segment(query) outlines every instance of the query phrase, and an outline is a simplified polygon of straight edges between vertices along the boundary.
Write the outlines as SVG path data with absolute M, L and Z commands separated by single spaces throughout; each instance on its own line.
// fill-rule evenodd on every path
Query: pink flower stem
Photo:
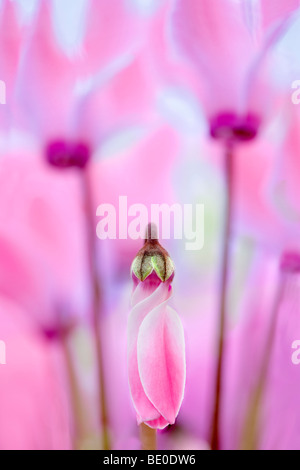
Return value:
M 244 424 L 241 441 L 241 450 L 256 450 L 258 445 L 259 435 L 258 430 L 259 416 L 263 397 L 266 385 L 273 352 L 274 342 L 279 311 L 280 311 L 280 306 L 283 298 L 286 285 L 286 275 L 282 273 L 277 287 L 270 320 L 270 324 L 262 356 L 262 361 L 258 376 L 258 379 L 248 407 Z
M 140 429 L 141 450 L 156 450 L 157 448 L 157 433 L 156 429 L 153 429 L 141 422 Z
M 215 383 L 215 387 L 214 404 L 211 431 L 211 449 L 216 450 L 220 448 L 220 438 L 219 434 L 220 422 L 220 410 L 221 400 L 224 351 L 224 340 L 226 316 L 227 291 L 229 272 L 230 250 L 230 239 L 232 220 L 232 202 L 233 180 L 233 156 L 232 147 L 229 142 L 225 148 L 225 188 L 224 229 L 221 265 L 220 295 L 218 335 L 218 348 L 217 367 Z
M 96 223 L 94 215 L 93 199 L 89 177 L 89 164 L 82 172 L 82 177 L 85 207 L 87 234 L 87 244 L 89 261 L 90 277 L 92 289 L 92 312 L 93 330 L 96 355 L 97 375 L 100 412 L 99 416 L 102 434 L 102 449 L 107 450 L 111 449 L 108 427 L 109 429 L 105 383 L 103 354 L 101 338 L 100 318 L 102 309 L 102 297 L 97 264 L 97 251 L 95 231 Z

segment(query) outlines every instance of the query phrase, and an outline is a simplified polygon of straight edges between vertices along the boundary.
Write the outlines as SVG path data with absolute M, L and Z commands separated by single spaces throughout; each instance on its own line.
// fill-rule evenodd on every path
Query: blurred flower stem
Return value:
M 140 429 L 141 450 L 156 450 L 157 448 L 157 434 L 156 429 L 153 429 L 141 422 Z
M 88 164 L 82 173 L 83 192 L 85 207 L 87 234 L 87 243 L 91 284 L 92 294 L 92 312 L 93 330 L 96 354 L 97 376 L 98 385 L 100 421 L 102 436 L 102 450 L 108 450 L 111 448 L 110 441 L 106 394 L 104 372 L 103 349 L 101 339 L 101 325 L 102 297 L 101 289 L 97 264 L 97 255 L 96 236 L 95 231 L 96 223 L 94 214 L 93 199 L 90 180 L 89 170 L 90 166 Z
M 284 274 L 281 274 L 276 291 L 270 319 L 270 324 L 262 356 L 262 362 L 260 368 L 257 382 L 251 398 L 249 406 L 247 410 L 244 425 L 242 432 L 241 445 L 241 450 L 256 450 L 259 443 L 259 422 L 261 405 L 268 377 L 269 368 L 271 363 L 278 316 L 285 289 L 286 282 L 286 278 Z
M 217 366 L 215 382 L 215 390 L 212 421 L 211 432 L 211 449 L 216 450 L 220 448 L 219 431 L 221 395 L 222 387 L 224 341 L 227 301 L 227 292 L 229 272 L 230 250 L 230 237 L 232 221 L 232 202 L 233 180 L 233 156 L 232 145 L 226 142 L 224 158 L 225 188 L 224 215 L 224 223 L 223 242 L 221 258 L 220 298 L 219 311 L 218 338 L 218 347 Z
M 61 342 L 62 349 L 65 361 L 65 365 L 69 383 L 73 414 L 74 424 L 74 428 L 73 449 L 77 450 L 81 448 L 81 444 L 84 440 L 87 432 L 85 414 L 84 410 L 77 378 L 76 376 L 76 372 L 74 368 L 74 362 L 70 348 L 69 339 L 69 335 L 62 335 Z

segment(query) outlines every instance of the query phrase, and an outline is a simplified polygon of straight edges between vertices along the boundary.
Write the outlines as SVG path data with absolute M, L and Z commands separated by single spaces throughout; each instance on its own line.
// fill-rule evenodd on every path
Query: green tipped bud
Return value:
M 154 270 L 157 275 L 163 282 L 167 280 L 171 277 L 175 270 L 174 265 L 171 259 L 168 255 L 166 256 L 158 251 L 159 252 L 147 253 L 147 252 L 143 254 L 139 253 L 133 261 L 131 269 L 134 274 L 139 280 L 144 281 Z
M 143 281 L 154 271 L 162 282 L 164 282 L 171 278 L 174 274 L 175 269 L 174 264 L 168 253 L 160 244 L 156 238 L 156 231 L 154 225 L 149 223 L 147 230 L 147 238 L 144 245 L 135 258 L 131 267 L 131 273 L 135 275 L 140 281 Z M 151 234 L 155 234 L 155 238 L 151 238 Z

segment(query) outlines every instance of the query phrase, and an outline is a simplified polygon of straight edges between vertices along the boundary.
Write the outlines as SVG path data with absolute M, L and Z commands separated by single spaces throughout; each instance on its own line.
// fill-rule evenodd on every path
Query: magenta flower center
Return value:
M 248 114 L 249 115 L 240 116 L 233 112 L 225 112 L 219 114 L 210 120 L 210 134 L 213 138 L 227 141 L 236 142 L 247 141 L 251 140 L 255 138 L 258 132 L 260 121 L 258 117 L 254 115 Z
M 82 142 L 71 142 L 61 139 L 62 140 L 51 141 L 46 147 L 45 153 L 46 155 L 46 159 L 50 165 L 60 168 L 66 168 L 73 167 L 84 168 L 89 160 L 90 156 L 90 149 L 88 145 Z
M 282 255 L 280 264 L 280 268 L 282 272 L 291 273 L 300 273 L 300 254 L 296 252 L 287 252 Z

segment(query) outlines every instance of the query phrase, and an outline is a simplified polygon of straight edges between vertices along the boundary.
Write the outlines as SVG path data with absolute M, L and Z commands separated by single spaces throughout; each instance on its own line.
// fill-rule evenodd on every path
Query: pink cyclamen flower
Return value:
M 272 79 L 271 64 L 274 59 L 271 55 L 271 51 L 286 32 L 299 8 L 299 0 L 274 0 L 271 7 L 267 0 L 253 2 L 224 0 L 175 0 L 172 15 L 170 15 L 170 36 L 178 52 L 194 70 L 198 78 L 199 84 L 197 94 L 209 123 L 210 134 L 212 138 L 242 142 L 250 141 L 255 138 L 262 124 L 266 122 L 280 105 L 282 97 L 275 83 Z M 228 64 L 234 64 L 231 68 Z
M 186 372 L 185 361 L 185 345 L 183 328 L 178 314 L 168 305 L 172 294 L 172 288 L 171 283 L 174 276 L 174 266 L 172 260 L 156 239 L 150 236 L 133 261 L 131 270 L 135 286 L 132 295 L 132 308 L 128 322 L 128 364 L 129 382 L 132 400 L 136 411 L 138 424 L 144 423 L 155 429 L 163 429 L 168 425 L 174 423 L 182 402 L 184 393 Z

